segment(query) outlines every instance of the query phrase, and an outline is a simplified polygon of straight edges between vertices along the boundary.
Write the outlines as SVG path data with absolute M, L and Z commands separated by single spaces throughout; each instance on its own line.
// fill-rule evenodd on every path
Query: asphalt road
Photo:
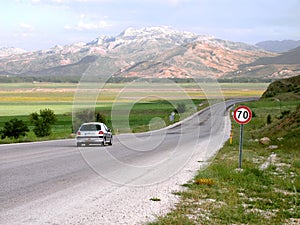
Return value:
M 166 129 L 136 135 L 130 134 L 119 135 L 114 137 L 113 146 L 105 146 L 83 147 L 77 148 L 74 140 L 64 140 L 5 145 L 0 145 L 0 206 L 0 224 L 42 224 L 42 222 L 30 217 L 22 219 L 20 213 L 27 213 L 39 214 L 38 210 L 51 211 L 50 217 L 60 212 L 57 206 L 50 208 L 47 204 L 51 205 L 51 196 L 64 192 L 63 196 L 55 196 L 62 202 L 64 197 L 69 200 L 60 207 L 71 207 L 71 201 L 76 201 L 80 196 L 76 194 L 76 188 L 82 189 L 83 184 L 87 191 L 91 188 L 93 180 L 98 179 L 97 184 L 103 197 L 110 191 L 126 186 L 139 187 L 155 185 L 165 181 L 184 168 L 187 162 L 192 159 L 198 159 L 210 157 L 214 154 L 210 152 L 210 145 L 216 145 L 216 139 L 211 138 L 218 134 L 220 138 L 226 138 L 227 134 L 220 133 L 224 128 L 224 119 L 228 115 L 227 108 L 238 100 L 217 104 L 198 113 L 191 118 Z M 206 147 L 199 148 L 202 142 L 206 142 Z M 73 190 L 69 195 L 62 190 Z M 47 220 L 51 225 L 51 218 Z

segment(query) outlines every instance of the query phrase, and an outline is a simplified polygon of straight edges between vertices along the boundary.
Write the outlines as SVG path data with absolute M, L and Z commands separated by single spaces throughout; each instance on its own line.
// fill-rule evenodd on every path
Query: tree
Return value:
M 36 136 L 38 137 L 42 137 L 49 136 L 51 133 L 51 125 L 52 125 L 57 121 L 56 116 L 52 110 L 48 109 L 43 109 L 45 110 L 40 110 L 40 114 L 36 113 L 34 113 L 30 114 L 30 118 L 31 122 L 35 125 L 35 128 L 33 130 Z
M 21 120 L 15 119 L 11 119 L 10 121 L 5 123 L 4 126 L 4 128 L 0 131 L 1 135 L 1 138 L 4 139 L 7 137 L 12 138 L 18 139 L 21 136 L 25 136 L 27 132 L 29 132 L 28 126 Z

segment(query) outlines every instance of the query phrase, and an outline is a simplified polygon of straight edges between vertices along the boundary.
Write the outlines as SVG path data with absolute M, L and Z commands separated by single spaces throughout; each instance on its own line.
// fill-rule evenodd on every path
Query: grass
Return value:
M 300 154 L 299 133 L 292 130 L 285 132 L 274 131 L 276 125 L 282 122 L 279 118 L 281 114 L 278 108 L 278 103 L 270 100 L 246 103 L 255 113 L 255 116 L 249 124 L 245 125 L 243 153 L 243 163 L 242 170 L 237 169 L 238 165 L 239 150 L 239 125 L 232 121 L 234 135 L 233 144 L 226 143 L 209 167 L 199 172 L 193 180 L 183 185 L 186 189 L 175 194 L 182 196 L 176 208 L 164 216 L 158 217 L 157 221 L 149 223 L 149 225 L 176 224 L 296 224 L 300 224 Z M 278 149 L 268 150 L 267 146 L 259 144 L 255 139 L 261 138 L 266 135 L 271 138 L 271 145 L 277 145 Z M 295 110 L 296 106 L 299 102 L 294 101 L 282 103 L 281 110 Z M 273 120 L 272 124 L 266 125 L 266 112 L 272 116 Z M 271 164 L 265 169 L 261 169 L 261 165 L 267 162 Z

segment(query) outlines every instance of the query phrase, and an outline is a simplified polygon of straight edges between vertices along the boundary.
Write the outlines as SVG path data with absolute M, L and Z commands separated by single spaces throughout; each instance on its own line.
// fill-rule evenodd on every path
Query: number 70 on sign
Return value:
M 236 122 L 240 124 L 247 124 L 252 118 L 252 111 L 246 106 L 240 106 L 238 107 L 234 110 L 233 117 Z

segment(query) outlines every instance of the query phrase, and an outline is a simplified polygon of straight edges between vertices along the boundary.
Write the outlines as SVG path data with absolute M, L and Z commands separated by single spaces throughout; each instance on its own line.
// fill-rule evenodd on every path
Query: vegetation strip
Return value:
M 70 138 L 74 131 L 71 114 L 75 91 L 76 93 L 77 84 L 65 83 L 0 83 L 0 130 L 4 129 L 5 123 L 13 119 L 22 120 L 28 127 L 30 131 L 24 137 L 22 133 L 19 138 L 12 139 L 6 138 L 3 140 L 0 139 L 0 143 L 26 142 Z M 129 116 L 130 126 L 133 132 L 142 132 L 161 128 L 160 125 L 149 127 L 149 122 L 155 117 L 160 118 L 164 121 L 166 126 L 171 124 L 169 120 L 169 115 L 177 107 L 186 105 L 186 113 L 181 113 L 180 117 L 176 113 L 173 123 L 181 120 L 190 115 L 190 106 L 185 103 L 187 99 L 173 99 L 170 94 L 170 99 L 161 100 L 149 99 L 144 99 L 133 106 Z M 36 137 L 33 131 L 34 126 L 30 121 L 29 115 L 45 109 L 53 110 L 56 116 L 57 120 L 52 126 L 52 131 L 50 135 L 45 137 Z M 111 127 L 111 108 L 119 91 L 127 85 L 126 83 L 108 83 L 105 87 L 103 94 L 97 104 L 95 111 L 103 114 L 109 127 Z M 267 84 L 263 83 L 259 84 L 237 84 L 222 83 L 220 85 L 223 91 L 224 97 L 227 98 L 234 96 L 259 96 L 265 89 Z M 193 101 L 196 106 L 203 102 L 204 95 L 197 84 L 193 83 L 180 83 L 179 86 L 182 87 L 187 94 Z M 145 83 L 141 83 L 138 90 L 131 90 L 134 96 L 144 96 L 145 89 L 149 84 Z M 129 103 L 134 100 L 125 98 L 124 103 Z M 159 87 L 159 90 L 163 90 L 161 86 L 166 84 L 153 84 Z M 216 84 L 210 84 L 212 89 L 217 88 Z M 204 103 L 199 109 L 206 106 Z M 123 132 L 119 129 L 118 132 Z
M 238 155 L 239 125 L 234 122 L 232 123 L 233 143 L 227 142 L 210 165 L 204 170 L 199 172 L 193 180 L 183 185 L 185 190 L 173 194 L 181 196 L 181 200 L 171 212 L 164 216 L 158 217 L 157 221 L 149 223 L 149 225 L 176 224 L 300 224 L 300 145 L 299 141 L 300 127 L 300 106 L 297 100 L 286 102 L 280 104 L 272 98 L 245 104 L 253 110 L 255 116 L 250 123 L 245 125 L 244 142 L 243 168 L 238 170 Z M 271 122 L 267 120 L 269 114 L 271 118 Z

